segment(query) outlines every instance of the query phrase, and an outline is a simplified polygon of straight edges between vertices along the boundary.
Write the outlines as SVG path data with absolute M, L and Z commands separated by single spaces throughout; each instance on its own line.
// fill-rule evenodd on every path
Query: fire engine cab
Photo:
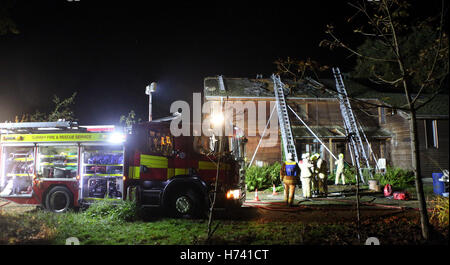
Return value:
M 162 207 L 175 216 L 199 216 L 208 209 L 216 191 L 216 208 L 229 208 L 235 206 L 241 206 L 245 199 L 245 148 L 246 138 L 236 126 L 234 136 L 222 138 L 224 146 L 219 158 L 218 142 L 214 137 L 198 136 L 183 136 L 173 137 L 170 131 L 170 122 L 162 120 L 135 124 L 132 129 L 131 135 L 128 134 L 125 151 L 125 185 L 129 194 L 132 189 L 139 205 L 146 208 Z

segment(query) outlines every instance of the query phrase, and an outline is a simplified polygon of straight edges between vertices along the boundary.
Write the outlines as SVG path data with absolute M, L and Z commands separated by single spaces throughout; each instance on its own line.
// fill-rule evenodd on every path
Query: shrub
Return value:
M 114 202 L 106 200 L 102 200 L 93 204 L 86 210 L 85 215 L 89 217 L 95 218 L 99 218 L 108 219 L 112 221 L 132 221 L 136 216 L 137 212 L 137 208 L 135 202 L 131 201 L 114 201 Z
M 274 183 L 277 187 L 281 183 L 280 180 L 279 175 L 281 167 L 280 163 L 277 162 L 271 165 L 260 167 L 256 166 L 252 166 L 246 170 L 246 179 L 245 179 L 247 186 L 248 191 L 252 191 L 256 189 L 262 190 L 271 187 Z
M 384 175 L 380 174 L 375 174 L 375 179 L 379 180 L 380 184 L 380 185 L 384 186 L 387 184 L 389 184 L 396 188 L 404 188 L 414 183 L 415 179 L 414 172 L 402 169 L 403 168 L 396 168 L 390 167 L 388 166 Z
M 269 187 L 271 183 L 270 179 L 268 179 L 265 171 L 266 167 L 251 166 L 251 167 L 247 169 L 246 173 L 246 177 L 245 182 L 246 180 L 247 190 L 252 191 L 256 189 L 261 189 Z
M 278 162 L 276 162 L 274 163 L 268 167 L 268 170 L 269 176 L 271 180 L 272 184 L 275 184 L 277 187 L 280 183 L 281 184 L 280 176 L 280 172 L 282 164 Z
M 381 186 L 388 184 L 392 185 L 393 187 L 402 189 L 407 187 L 414 183 L 415 177 L 413 172 L 399 168 L 387 167 L 386 172 L 384 175 L 378 173 L 374 174 L 374 179 L 378 180 Z M 356 184 L 356 169 L 347 165 L 346 165 L 344 169 L 344 173 L 346 181 L 345 183 Z M 367 169 L 363 169 L 363 176 L 366 180 L 370 179 L 370 174 Z M 335 180 L 335 172 L 331 173 L 327 179 L 334 182 Z
M 344 169 L 344 173 L 346 181 L 346 183 L 352 184 L 356 184 L 356 169 L 352 167 L 347 167 L 347 165 Z

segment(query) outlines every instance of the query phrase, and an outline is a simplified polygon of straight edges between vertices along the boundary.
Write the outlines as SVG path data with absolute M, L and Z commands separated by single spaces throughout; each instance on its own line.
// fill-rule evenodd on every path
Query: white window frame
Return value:
M 425 139 L 426 147 L 427 149 L 434 148 L 439 148 L 437 121 L 438 120 L 431 120 L 431 130 L 433 135 L 432 136 L 433 142 L 431 143 L 428 142 L 429 136 L 428 138 L 428 134 L 427 121 L 430 121 L 428 120 L 424 120 L 425 134 Z

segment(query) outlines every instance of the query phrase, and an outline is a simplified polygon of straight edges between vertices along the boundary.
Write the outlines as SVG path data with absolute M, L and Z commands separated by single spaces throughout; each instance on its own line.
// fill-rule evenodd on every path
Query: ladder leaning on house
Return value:
M 350 152 L 353 164 L 357 166 L 359 173 L 361 181 L 365 184 L 366 183 L 364 178 L 362 169 L 361 164 L 362 159 L 365 165 L 369 170 L 370 177 L 373 178 L 372 173 L 370 169 L 369 160 L 363 145 L 362 139 L 361 135 L 363 135 L 366 142 L 371 149 L 370 144 L 369 144 L 362 128 L 358 124 L 354 115 L 348 96 L 347 92 L 345 88 L 339 68 L 332 68 L 332 69 L 336 82 L 336 87 L 340 104 L 340 108 L 342 116 L 344 121 L 344 125 L 350 145 Z
M 274 86 L 274 91 L 276 99 L 278 116 L 281 133 L 283 146 L 284 154 L 291 153 L 293 157 L 292 157 L 294 161 L 298 162 L 298 158 L 296 150 L 290 123 L 288 112 L 287 105 L 284 94 L 284 85 L 281 81 L 279 76 L 273 74 L 271 78 L 272 78 Z
M 309 131 L 317 140 L 330 154 L 333 158 L 337 160 L 336 156 L 329 149 L 313 131 L 300 117 L 286 102 L 283 89 L 284 85 L 281 81 L 279 76 L 272 75 L 273 82 L 275 95 L 276 99 L 276 105 L 271 112 L 270 117 L 262 134 L 259 142 L 256 148 L 248 167 L 252 165 L 259 147 L 265 135 L 265 133 L 273 114 L 276 106 L 277 111 L 279 123 L 280 125 L 283 144 L 283 150 L 285 154 L 289 152 L 293 154 L 293 159 L 298 163 L 298 156 L 296 150 L 290 123 L 288 114 L 287 109 L 291 110 L 292 112 L 297 118 Z

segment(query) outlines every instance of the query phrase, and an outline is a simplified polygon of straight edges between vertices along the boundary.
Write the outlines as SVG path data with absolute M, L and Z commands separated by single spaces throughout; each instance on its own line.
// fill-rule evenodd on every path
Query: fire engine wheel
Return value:
M 176 217 L 181 217 L 188 218 L 197 217 L 201 210 L 199 197 L 196 193 L 191 190 L 183 191 L 179 192 L 172 196 L 171 205 L 170 204 L 172 214 Z
M 60 213 L 65 212 L 69 209 L 73 207 L 73 195 L 66 187 L 58 186 L 51 189 L 46 196 L 45 205 L 47 209 L 53 212 Z

